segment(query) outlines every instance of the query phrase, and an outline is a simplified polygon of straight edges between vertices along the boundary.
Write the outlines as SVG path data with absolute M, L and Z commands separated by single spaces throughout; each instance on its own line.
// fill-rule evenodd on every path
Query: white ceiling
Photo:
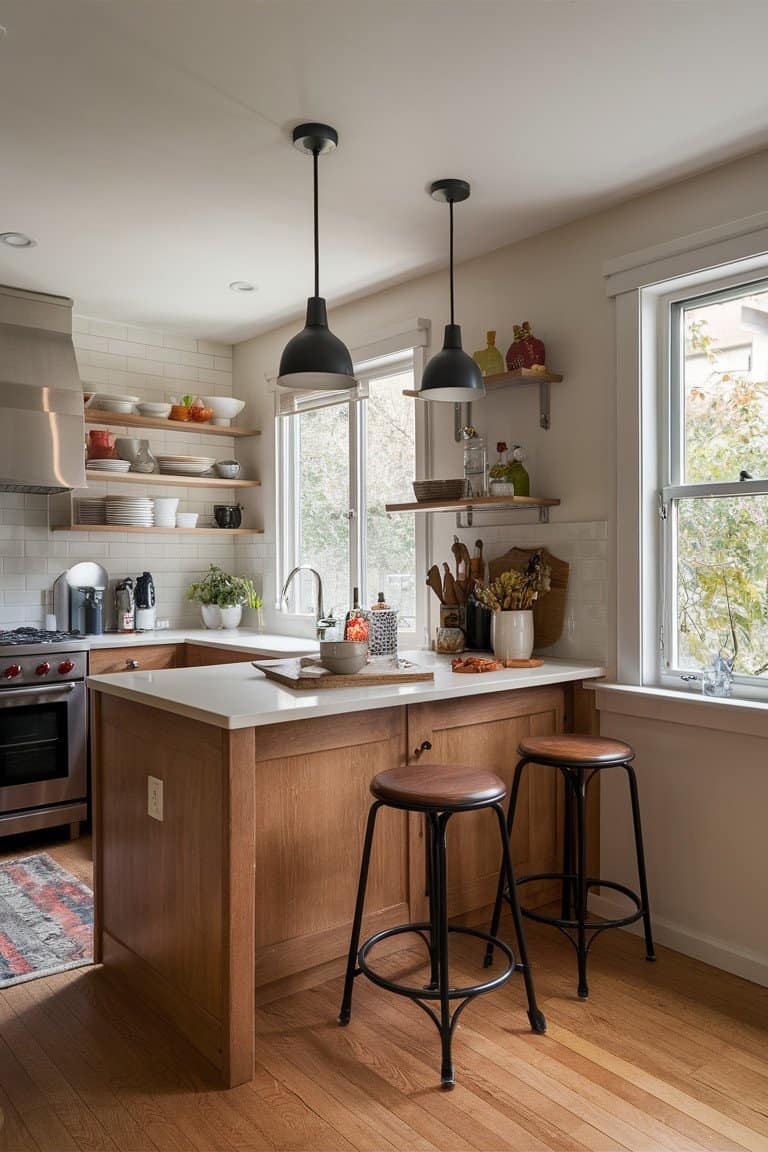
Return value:
M 300 311 L 311 288 L 311 162 L 289 145 L 290 129 L 302 119 L 327 120 L 340 130 L 340 150 L 321 161 L 321 289 L 332 302 L 352 297 L 445 264 L 447 218 L 424 192 L 431 179 L 457 175 L 472 181 L 472 199 L 457 210 L 457 257 L 479 254 L 659 184 L 768 144 L 765 74 L 768 5 L 760 0 L 248 0 L 0 0 L 0 21 L 8 31 L 0 41 L 0 231 L 18 230 L 36 237 L 39 246 L 22 252 L 0 246 L 0 281 L 74 296 L 78 312 L 227 340 L 242 339 Z M 226 287 L 235 278 L 256 282 L 258 293 L 238 296 Z

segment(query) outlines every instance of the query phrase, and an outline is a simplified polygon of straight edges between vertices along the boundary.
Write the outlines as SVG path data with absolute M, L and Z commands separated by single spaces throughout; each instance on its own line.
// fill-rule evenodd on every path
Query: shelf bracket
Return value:
M 474 507 L 470 507 L 456 512 L 456 527 L 460 529 L 466 529 L 474 527 Z M 498 505 L 494 507 L 480 507 L 476 511 L 487 512 L 511 511 L 518 512 L 532 510 L 524 506 L 515 508 L 511 505 Z M 549 505 L 540 505 L 538 509 L 538 522 L 544 524 L 549 523 Z M 493 527 L 502 527 L 507 525 L 494 523 Z M 516 526 L 512 522 L 508 522 L 508 526 Z
M 540 427 L 544 430 L 550 430 L 550 399 L 551 389 L 549 381 L 539 381 L 539 388 Z

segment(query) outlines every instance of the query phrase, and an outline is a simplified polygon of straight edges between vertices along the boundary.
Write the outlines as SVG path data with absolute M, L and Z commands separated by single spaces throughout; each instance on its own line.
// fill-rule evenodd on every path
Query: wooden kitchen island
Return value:
M 306 693 L 279 687 L 247 664 L 91 677 L 97 959 L 172 1022 L 209 1059 L 229 1087 L 253 1078 L 254 1005 L 342 971 L 348 945 L 371 777 L 383 770 L 414 761 L 454 762 L 491 769 L 510 782 L 521 737 L 591 728 L 591 694 L 579 685 L 604 673 L 595 665 L 548 660 L 544 667 L 472 677 L 453 675 L 447 658 L 412 652 L 408 658 L 435 667 L 435 683 Z M 419 816 L 389 809 L 382 812 L 371 865 L 364 935 L 407 921 L 426 919 L 424 825 Z M 449 895 L 451 916 L 483 920 L 495 894 L 500 854 L 490 812 L 466 814 L 449 825 Z M 514 860 L 519 873 L 556 871 L 561 839 L 561 798 L 554 771 L 540 769 L 525 776 L 513 841 Z M 148 776 L 163 781 L 162 821 L 148 815 Z M 545 903 L 556 893 L 545 885 L 525 891 L 528 904 Z

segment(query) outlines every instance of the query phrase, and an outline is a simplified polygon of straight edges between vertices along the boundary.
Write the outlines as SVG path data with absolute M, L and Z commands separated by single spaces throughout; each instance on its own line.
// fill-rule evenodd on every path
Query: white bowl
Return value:
M 229 426 L 230 422 L 242 411 L 245 405 L 245 401 L 233 397 L 211 396 L 201 397 L 205 406 L 213 409 L 213 424 L 219 426 Z
M 153 402 L 142 402 L 137 405 L 139 413 L 144 416 L 159 418 L 168 418 L 171 411 L 171 406 L 169 403 Z
M 220 478 L 231 479 L 237 479 L 241 471 L 241 465 L 235 461 L 223 461 L 215 463 L 215 470 Z
M 182 528 L 193 528 L 197 526 L 199 515 L 196 513 L 176 513 L 176 526 Z

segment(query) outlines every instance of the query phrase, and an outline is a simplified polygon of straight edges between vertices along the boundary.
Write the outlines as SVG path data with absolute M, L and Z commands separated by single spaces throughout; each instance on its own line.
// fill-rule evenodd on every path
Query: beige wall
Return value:
M 476 403 L 473 422 L 492 440 L 518 441 L 526 447 L 533 491 L 562 498 L 562 506 L 552 512 L 553 523 L 574 525 L 607 522 L 608 542 L 603 600 L 607 621 L 598 653 L 591 650 L 589 619 L 580 623 L 585 656 L 603 655 L 610 665 L 615 660 L 615 519 L 616 515 L 615 356 L 612 303 L 605 297 L 602 264 L 610 258 L 763 211 L 768 183 L 768 152 L 762 152 L 458 266 L 457 273 L 458 314 L 467 351 L 481 346 L 486 328 L 496 328 L 500 347 L 507 349 L 513 322 L 528 318 L 547 346 L 549 366 L 564 373 L 564 383 L 553 387 L 551 432 L 539 430 L 536 391 L 530 386 Z M 725 825 L 715 854 L 705 851 L 714 799 L 697 775 L 702 753 L 706 753 L 710 776 L 719 769 L 709 733 L 682 727 L 673 742 L 662 739 L 638 724 L 632 730 L 650 799 L 646 825 L 655 915 L 674 926 L 676 946 L 701 955 L 697 939 L 723 933 L 709 958 L 724 965 L 727 954 L 756 953 L 768 971 L 768 949 L 749 877 L 765 869 L 760 839 L 742 836 L 736 818 Z M 426 276 L 336 309 L 331 313 L 332 328 L 352 347 L 391 325 L 420 315 L 433 323 L 433 348 L 440 345 L 447 307 L 446 277 L 442 274 Z M 282 346 L 301 323 L 297 322 L 234 347 L 234 391 L 249 402 L 249 421 L 259 420 L 266 434 L 260 447 L 265 485 L 260 497 L 266 529 L 262 559 L 268 596 L 274 551 L 271 408 L 264 377 L 275 372 Z M 761 742 L 733 736 L 727 742 L 731 788 L 741 804 L 753 804 L 756 779 L 766 780 Z M 625 797 L 609 787 L 604 808 L 605 859 L 620 880 L 633 877 L 632 853 L 626 835 L 617 841 L 611 830 L 624 825 Z M 434 475 L 460 475 L 461 459 L 452 436 L 452 406 L 433 405 Z M 445 548 L 454 529 L 452 517 L 439 518 L 436 557 Z M 670 820 L 664 804 L 665 789 L 674 780 L 680 819 Z M 728 919 L 712 920 L 712 902 L 731 907 Z M 460 252 L 461 216 L 474 210 L 472 200 L 457 213 Z M 543 536 L 534 523 L 529 531 L 532 544 Z M 707 899 L 687 900 L 695 886 Z M 758 798 L 761 811 L 768 809 L 768 795 Z M 654 776 L 653 803 L 648 778 Z

